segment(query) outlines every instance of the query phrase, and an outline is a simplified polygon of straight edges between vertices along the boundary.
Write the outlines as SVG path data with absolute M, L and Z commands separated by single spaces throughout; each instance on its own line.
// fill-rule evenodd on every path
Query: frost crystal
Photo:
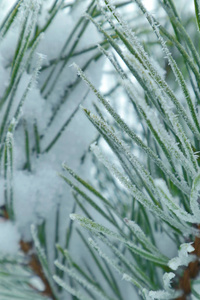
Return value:
M 173 290 L 171 287 L 171 279 L 175 277 L 175 274 L 171 272 L 169 273 L 165 273 L 163 276 L 163 280 L 164 290 L 154 291 L 150 291 L 149 293 L 150 299 L 159 299 L 157 300 L 166 299 L 174 299 L 181 295 L 182 292 L 180 291 Z
M 170 260 L 168 264 L 171 269 L 176 270 L 177 270 L 179 266 L 188 266 L 188 264 L 196 259 L 196 256 L 194 255 L 188 255 L 188 253 L 190 253 L 194 251 L 195 250 L 191 243 L 185 243 L 180 246 L 180 250 L 178 252 L 178 257 L 176 257 Z

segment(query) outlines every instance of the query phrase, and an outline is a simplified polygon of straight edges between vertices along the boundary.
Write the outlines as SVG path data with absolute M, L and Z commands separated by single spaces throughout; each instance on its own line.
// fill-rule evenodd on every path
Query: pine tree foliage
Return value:
M 33 178 L 33 185 L 37 177 L 35 170 L 35 165 L 38 161 L 45 162 L 46 155 L 52 151 L 79 110 L 78 104 L 67 118 L 59 120 L 64 123 L 58 126 L 58 115 L 74 91 L 80 89 L 81 78 L 75 76 L 63 80 L 62 76 L 67 71 L 69 77 L 72 72 L 68 65 L 77 58 L 83 70 L 89 69 L 93 63 L 98 62 L 102 55 L 98 50 L 96 44 L 83 43 L 83 36 L 88 31 L 89 20 L 85 19 L 82 15 L 85 10 L 95 18 L 99 16 L 99 12 L 94 5 L 94 1 L 85 1 L 82 8 L 80 1 L 49 0 L 47 1 L 17 0 L 13 5 L 8 13 L 3 15 L 4 3 L 1 3 L 0 37 L 1 49 L 6 45 L 8 51 L 6 59 L 1 64 L 0 74 L 2 78 L 0 96 L 0 113 L 1 117 L 0 138 L 0 153 L 1 187 L 3 199 L 1 199 L 1 223 L 16 224 L 19 220 L 16 210 L 17 199 L 16 184 L 19 169 L 24 178 Z M 33 244 L 24 242 L 22 234 L 20 244 L 24 257 L 19 260 L 14 256 L 7 260 L 2 253 L 0 267 L 2 279 L 0 286 L 0 297 L 7 299 L 46 299 L 46 295 L 55 299 L 59 299 L 58 295 L 61 289 L 56 285 L 52 278 L 55 269 L 50 268 L 51 263 L 48 259 L 48 247 L 46 243 L 46 216 L 41 217 L 37 210 L 35 226 L 39 228 L 32 227 L 32 234 L 37 254 L 33 254 Z M 68 17 L 77 11 L 77 18 L 71 28 L 67 28 L 66 34 L 57 46 L 59 50 L 50 61 L 49 58 L 37 52 L 48 32 L 49 28 L 54 27 L 56 17 L 64 11 Z M 59 240 L 59 231 L 58 226 L 60 218 L 59 205 L 56 209 L 56 218 L 55 243 Z M 24 108 L 29 101 L 29 113 L 35 113 L 33 122 L 31 114 L 24 113 Z M 61 81 L 65 84 L 55 96 L 55 91 Z M 37 91 L 31 104 L 29 96 L 33 90 Z M 19 159 L 16 154 L 16 139 L 20 147 Z M 26 188 L 26 182 L 21 181 L 18 191 Z M 69 228 L 66 240 L 66 248 L 70 239 L 71 231 Z M 108 44 L 106 40 L 99 41 L 107 50 Z M 18 162 L 23 155 L 23 161 L 19 168 Z M 122 7 L 128 3 L 118 3 Z M 51 115 L 46 114 L 50 107 Z M 55 258 L 59 255 L 56 249 Z M 17 36 L 12 36 L 14 30 Z M 48 137 L 47 131 L 52 132 Z M 39 115 L 42 110 L 44 115 Z M 46 145 L 43 143 L 46 138 Z M 11 4 L 6 2 L 6 6 Z M 22 206 L 20 210 L 25 210 Z M 30 213 L 34 215 L 34 210 Z M 52 249 L 56 245 L 52 244 Z M 0 249 L 4 249 L 2 244 Z M 45 249 L 41 248 L 40 243 Z M 54 101 L 52 106 L 52 97 Z M 51 165 L 52 161 L 47 164 Z M 48 215 L 45 210 L 44 214 Z M 83 55 L 84 59 L 80 59 Z M 26 107 L 25 112 L 28 112 Z
M 75 203 L 69 222 L 65 245 L 60 245 L 59 229 L 60 213 L 58 208 L 56 212 L 55 235 L 55 265 L 52 272 L 48 258 L 48 246 L 46 240 L 45 220 L 41 225 L 34 224 L 31 228 L 35 252 L 51 292 L 48 297 L 60 300 L 67 295 L 73 299 L 92 299 L 127 300 L 126 287 L 136 291 L 139 299 L 200 299 L 200 293 L 198 276 L 200 251 L 200 213 L 199 200 L 200 180 L 199 163 L 200 127 L 199 115 L 200 95 L 200 59 L 199 52 L 200 4 L 198 0 L 193 1 L 194 13 L 192 21 L 196 20 L 196 31 L 193 35 L 186 31 L 189 27 L 179 15 L 178 10 L 173 0 L 159 0 L 157 6 L 165 14 L 163 19 L 147 11 L 141 0 L 119 2 L 108 0 L 91 1 L 85 14 L 79 20 L 69 36 L 58 57 L 50 61 L 48 66 L 43 63 L 44 57 L 38 54 L 37 63 L 32 66 L 33 57 L 41 38 L 59 10 L 79 4 L 79 0 L 66 5 L 64 1 L 54 1 L 49 13 L 49 17 L 42 28 L 36 22 L 41 6 L 40 1 L 28 1 L 18 0 L 1 25 L 1 40 L 5 39 L 18 14 L 22 27 L 11 65 L 10 81 L 0 101 L 0 108 L 3 112 L 0 133 L 0 161 L 5 183 L 5 201 L 6 213 L 11 220 L 15 220 L 13 180 L 13 162 L 15 133 L 21 120 L 21 111 L 30 89 L 38 77 L 38 72 L 48 72 L 40 87 L 40 92 L 47 101 L 59 81 L 54 75 L 57 68 L 61 74 L 71 58 L 96 49 L 95 54 L 83 65 L 72 64 L 79 75 L 73 85 L 57 103 L 47 126 L 51 126 L 58 111 L 66 100 L 69 93 L 83 80 L 97 99 L 93 112 L 89 108 L 82 106 L 83 113 L 100 134 L 90 147 L 96 167 L 96 173 L 99 179 L 97 183 L 90 183 L 76 173 L 65 163 L 59 177 L 71 187 Z M 3 299 L 46 299 L 47 297 L 34 288 L 34 272 L 27 267 L 26 257 L 20 258 L 2 258 L 0 270 L 0 294 Z M 95 60 L 103 55 L 112 65 L 117 83 L 115 88 L 106 96 L 98 90 L 86 72 L 91 60 Z M 32 151 L 29 146 L 29 126 L 24 121 L 24 130 L 26 162 L 24 169 L 31 172 L 31 157 L 36 153 L 41 155 L 50 151 L 60 137 L 63 131 L 77 112 L 78 106 L 70 117 L 52 138 L 45 149 L 41 149 L 41 138 L 36 122 L 34 126 L 35 144 Z M 120 86 L 132 106 L 134 114 L 141 121 L 142 133 L 138 134 L 136 124 L 130 125 L 129 120 L 121 116 L 120 111 L 115 102 L 114 91 Z M 102 36 L 102 42 L 98 45 L 93 45 L 76 53 L 77 44 L 89 23 L 93 23 Z M 74 229 L 74 221 L 80 225 L 75 228 L 80 240 L 87 250 L 88 257 L 81 265 L 74 259 L 70 247 Z M 10 111 L 15 102 L 15 96 L 24 71 L 32 74 L 12 117 Z M 140 19 L 147 21 L 138 29 L 129 18 L 129 14 L 121 14 L 125 5 L 140 9 Z M 167 252 L 163 252 L 162 243 L 168 248 L 176 247 L 178 254 L 171 258 Z M 100 145 L 103 138 L 112 152 L 112 156 Z M 68 52 L 65 51 L 72 37 L 76 39 Z M 159 49 L 154 56 L 154 49 Z
M 73 73 L 68 65 L 73 59 L 85 55 L 80 66 L 86 71 L 94 62 L 98 62 L 102 55 L 97 50 L 97 45 L 82 43 L 82 37 L 87 30 L 89 22 L 81 14 L 86 10 L 94 16 L 98 14 L 93 1 L 86 1 L 84 5 L 76 15 L 78 16 L 73 25 L 69 28 L 58 46 L 60 55 L 55 52 L 54 59 L 47 61 L 47 57 L 37 52 L 42 42 L 48 34 L 48 29 L 54 27 L 56 17 L 64 11 L 68 17 L 72 13 L 79 10 L 78 1 L 67 2 L 63 0 L 45 1 L 20 0 L 13 1 L 13 5 L 6 15 L 1 12 L 0 29 L 0 47 L 7 46 L 9 59 L 5 59 L 6 65 L 1 62 L 4 68 L 0 73 L 2 79 L 0 95 L 0 162 L 1 190 L 4 199 L 1 199 L 1 223 L 18 222 L 19 218 L 16 213 L 17 196 L 15 179 L 17 178 L 19 169 L 26 177 L 32 176 L 34 185 L 35 165 L 38 160 L 45 161 L 47 153 L 51 152 L 78 111 L 78 105 L 69 116 L 61 120 L 62 124 L 58 126 L 57 120 L 59 112 L 75 90 L 80 88 L 81 79 L 75 76 L 69 79 L 63 80 L 64 86 L 63 90 L 55 97 L 55 88 L 61 80 L 63 72 Z M 40 250 L 40 244 L 46 245 L 45 218 L 41 221 L 41 217 L 38 213 L 36 225 L 41 224 L 37 230 L 32 229 L 33 237 L 36 245 L 37 257 L 32 254 L 33 245 L 25 242 L 22 237 L 20 243 L 24 258 L 19 260 L 14 256 L 7 260 L 2 253 L 0 267 L 2 279 L 0 286 L 0 298 L 7 299 L 47 299 L 43 290 L 48 289 L 47 295 L 56 298 L 58 291 L 52 278 L 54 271 L 50 270 L 45 252 Z M 24 158 L 21 166 L 14 164 L 20 160 L 15 153 L 17 135 L 20 136 L 20 151 L 19 156 Z M 34 122 L 24 111 L 24 106 L 29 102 L 29 113 L 33 108 Z M 30 94 L 34 89 L 38 91 L 30 101 Z M 47 138 L 46 145 L 43 143 L 48 131 L 53 133 Z M 27 188 L 25 183 L 21 181 L 19 189 Z M 107 48 L 106 41 L 99 42 Z M 45 116 L 50 107 L 51 115 Z M 53 105 L 51 98 L 53 93 L 55 99 Z M 11 36 L 16 28 L 16 37 Z M 41 275 L 43 269 L 45 269 L 45 276 Z M 4 4 L 1 3 L 2 12 L 4 10 Z M 40 119 L 40 113 L 43 109 L 43 115 Z M 40 242 L 38 240 L 36 231 L 39 235 Z M 38 288 L 43 284 L 42 290 Z M 10 6 L 7 2 L 5 6 Z M 5 77 L 9 73 L 8 79 Z
M 137 5 L 148 22 L 159 43 L 164 55 L 163 59 L 167 62 L 176 82 L 176 87 L 163 75 L 162 68 L 163 64 L 160 59 L 161 68 L 157 67 L 141 41 L 116 7 L 114 1 L 95 1 L 106 21 L 106 27 L 89 14 L 85 15 L 98 29 L 108 41 L 111 47 L 108 51 L 99 45 L 99 50 L 104 54 L 113 66 L 120 79 L 120 83 L 137 113 L 143 125 L 143 133 L 142 138 L 137 134 L 113 107 L 109 100 L 97 90 L 84 71 L 74 63 L 78 73 L 93 92 L 100 104 L 110 115 L 113 119 L 104 116 L 104 110 L 94 113 L 83 107 L 86 116 L 95 127 L 113 151 L 113 159 L 108 158 L 102 149 L 96 143 L 91 146 L 91 150 L 98 159 L 121 184 L 116 186 L 116 191 L 123 187 L 131 197 L 123 198 L 129 208 L 125 218 L 121 208 L 109 195 L 109 190 L 106 198 L 64 164 L 64 168 L 83 186 L 83 190 L 64 175 L 60 175 L 73 189 L 78 196 L 82 197 L 102 216 L 102 221 L 98 223 L 92 215 L 71 214 L 71 219 L 77 221 L 81 227 L 87 229 L 91 236 L 88 241 L 88 247 L 97 253 L 113 270 L 120 274 L 122 279 L 137 287 L 139 295 L 144 299 L 185 299 L 191 295 L 199 300 L 199 293 L 193 288 L 197 283 L 199 252 L 199 159 L 198 153 L 200 133 L 199 118 L 199 55 L 195 45 L 187 32 L 172 0 L 159 1 L 159 5 L 165 10 L 174 31 L 165 29 L 157 18 L 156 14 L 151 15 L 140 0 L 131 1 Z M 155 224 L 159 225 L 164 235 L 168 235 L 179 251 L 176 257 L 170 259 L 162 253 L 153 228 Z M 194 7 L 196 14 L 197 31 L 199 24 L 199 2 L 194 0 Z M 177 61 L 173 56 L 169 47 L 172 43 L 179 55 Z M 142 153 L 141 158 L 136 155 L 134 148 L 136 144 Z M 106 214 L 101 208 L 100 201 L 105 207 Z M 163 273 L 163 284 L 160 280 L 161 272 Z M 115 292 L 115 299 L 120 299 Z M 119 39 L 112 38 L 115 34 Z M 122 294 L 122 300 L 127 297 Z M 186 71 L 182 66 L 183 61 Z M 106 219 L 106 227 L 103 220 Z

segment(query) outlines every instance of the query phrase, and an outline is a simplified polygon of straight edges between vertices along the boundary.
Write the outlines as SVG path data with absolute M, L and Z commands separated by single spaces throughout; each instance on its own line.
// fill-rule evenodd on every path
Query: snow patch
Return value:
M 17 254 L 19 247 L 20 235 L 18 230 L 14 223 L 13 223 L 10 221 L 0 220 L 0 252 L 1 254 L 5 254 L 12 255 Z

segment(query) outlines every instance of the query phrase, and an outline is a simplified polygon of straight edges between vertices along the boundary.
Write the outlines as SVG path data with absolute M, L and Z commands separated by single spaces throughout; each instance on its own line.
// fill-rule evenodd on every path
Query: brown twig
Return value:
M 6 206 L 4 205 L 0 207 L 2 208 L 1 209 L 3 213 L 3 218 L 7 220 L 9 219 L 9 216 L 7 210 L 6 211 Z
M 30 257 L 29 263 L 28 264 L 29 266 L 36 275 L 39 276 L 43 283 L 45 287 L 45 290 L 40 294 L 53 298 L 51 299 L 55 299 L 53 292 L 46 278 L 41 265 L 37 257 L 33 252 L 33 243 L 31 242 L 24 242 L 22 239 L 20 242 L 20 247 L 24 254 Z M 5 206 L 2 206 L 1 208 L 3 212 L 3 218 L 6 220 L 4 221 L 9 220 L 9 216 L 8 214 Z
M 41 291 L 42 294 L 52 298 L 53 299 L 55 299 L 53 293 L 49 284 L 42 269 L 42 267 L 36 255 L 32 253 L 33 254 L 29 254 L 33 248 L 33 243 L 29 242 L 25 242 L 21 240 L 20 242 L 20 246 L 22 250 L 26 255 L 30 255 L 29 266 L 37 276 L 39 276 L 43 283 L 44 283 L 45 289 L 42 293 Z
M 182 276 L 179 280 L 179 285 L 178 283 L 177 289 L 181 289 L 183 291 L 183 295 L 175 300 L 186 300 L 188 295 L 190 295 L 191 291 L 191 280 L 197 277 L 198 274 L 200 270 L 200 266 L 199 259 L 198 259 L 193 262 L 189 263 L 188 267 L 185 270 Z M 192 252 L 190 253 L 197 256 L 197 258 L 200 258 L 200 239 L 199 237 L 195 237 L 195 240 L 192 246 L 193 246 L 195 250 Z M 200 225 L 199 224 L 198 229 L 200 229 Z

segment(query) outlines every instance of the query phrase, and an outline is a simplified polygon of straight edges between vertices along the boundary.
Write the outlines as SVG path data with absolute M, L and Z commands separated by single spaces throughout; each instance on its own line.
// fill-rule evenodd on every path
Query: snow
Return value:
M 38 290 L 38 291 L 43 292 L 45 290 L 45 286 L 41 279 L 39 278 L 41 277 L 35 276 L 31 278 L 30 278 L 29 282 L 31 286 L 32 286 Z
M 20 234 L 15 224 L 10 221 L 5 221 L 2 219 L 0 219 L 0 253 L 4 255 L 16 255 L 19 249 Z
M 61 187 L 62 183 L 57 175 L 55 167 L 53 168 L 43 157 L 42 161 L 38 160 L 35 169 L 32 173 L 27 172 L 19 170 L 14 172 L 14 195 L 15 199 L 14 203 L 14 207 L 17 223 L 20 230 L 24 239 L 28 239 L 29 237 L 30 226 L 32 223 L 39 222 L 47 216 L 48 216 L 51 210 L 55 210 L 60 196 L 62 191 Z

